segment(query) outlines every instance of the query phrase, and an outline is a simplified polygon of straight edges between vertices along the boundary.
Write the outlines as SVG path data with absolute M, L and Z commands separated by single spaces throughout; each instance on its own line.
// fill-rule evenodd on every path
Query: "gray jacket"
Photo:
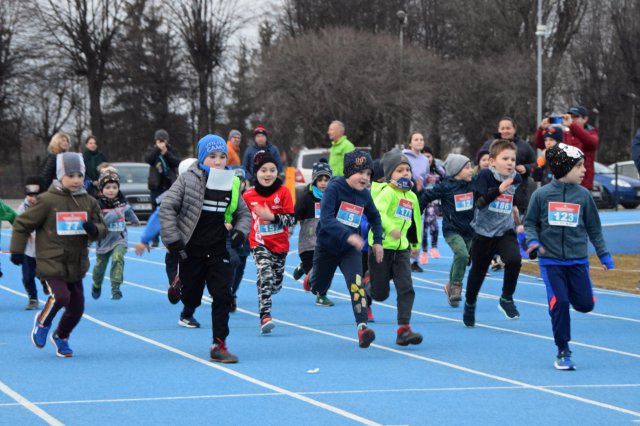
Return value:
M 161 237 L 163 242 L 166 246 L 181 239 L 185 247 L 190 240 L 198 222 L 203 207 L 206 181 L 206 173 L 198 167 L 198 163 L 194 163 L 185 173 L 181 174 L 164 196 L 160 208 Z M 241 194 L 238 194 L 238 201 L 237 208 L 233 214 L 233 227 L 248 237 L 251 225 L 251 214 Z

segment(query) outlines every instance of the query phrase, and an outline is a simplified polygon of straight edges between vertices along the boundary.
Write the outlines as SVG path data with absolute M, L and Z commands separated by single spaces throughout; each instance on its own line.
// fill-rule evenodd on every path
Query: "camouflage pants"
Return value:
M 124 257 L 127 251 L 127 246 L 118 245 L 110 252 L 102 254 L 97 254 L 95 264 L 93 270 L 93 287 L 97 288 L 101 288 L 109 259 L 111 258 L 110 276 L 111 286 L 113 290 L 119 289 L 121 284 L 123 281 Z
M 287 253 L 274 253 L 264 246 L 258 245 L 252 251 L 257 271 L 257 284 L 260 318 L 271 314 L 272 301 L 271 296 L 281 291 L 284 272 L 285 262 Z

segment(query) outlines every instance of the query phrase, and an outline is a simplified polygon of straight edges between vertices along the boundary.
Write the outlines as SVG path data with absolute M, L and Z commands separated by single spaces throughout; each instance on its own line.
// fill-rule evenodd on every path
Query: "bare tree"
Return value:
M 36 7 L 40 15 L 42 23 L 53 39 L 57 47 L 72 63 L 76 74 L 85 77 L 89 96 L 89 102 L 91 131 L 96 135 L 101 142 L 105 144 L 104 123 L 101 101 L 102 91 L 108 76 L 108 67 L 113 55 L 113 41 L 122 24 L 122 17 L 125 0 L 47 0 L 44 4 L 36 3 Z

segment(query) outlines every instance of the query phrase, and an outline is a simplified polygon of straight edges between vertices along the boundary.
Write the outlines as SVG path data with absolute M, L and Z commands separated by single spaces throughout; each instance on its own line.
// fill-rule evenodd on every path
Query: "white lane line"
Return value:
M 16 392 L 0 380 L 0 391 L 1 391 L 14 400 L 21 406 L 28 410 L 40 418 L 45 422 L 50 425 L 63 426 L 64 424 L 18 393 Z
M 317 407 L 326 410 L 362 424 L 369 425 L 381 426 L 379 423 L 331 405 L 313 399 L 300 394 L 255 378 L 219 364 L 198 357 L 174 347 L 108 323 L 87 314 L 83 314 L 83 318 L 101 326 L 144 342 L 173 353 L 210 368 L 212 368 L 258 386 L 268 389 L 280 394 L 285 395 Z M 20 296 L 27 297 L 21 293 L 1 285 L 0 288 Z

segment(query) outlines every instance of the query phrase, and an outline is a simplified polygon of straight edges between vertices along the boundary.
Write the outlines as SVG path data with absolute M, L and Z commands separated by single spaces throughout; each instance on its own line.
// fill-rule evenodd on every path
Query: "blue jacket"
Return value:
M 430 203 L 435 200 L 441 200 L 441 205 L 443 217 L 443 235 L 446 237 L 453 234 L 457 234 L 466 240 L 472 240 L 474 231 L 470 224 L 474 217 L 475 205 L 473 196 L 474 188 L 474 183 L 448 177 L 443 181 L 431 189 L 427 189 L 422 191 L 419 198 L 421 212 Z M 471 194 L 466 202 L 459 197 L 457 204 L 456 202 L 455 195 Z
M 322 198 L 320 218 L 316 231 L 317 239 L 317 244 L 327 250 L 338 253 L 343 253 L 353 247 L 346 242 L 351 234 L 360 234 L 360 224 L 355 215 L 346 215 L 346 219 L 351 221 L 358 226 L 350 226 L 339 220 L 340 206 L 345 207 L 344 202 L 363 208 L 363 213 L 367 218 L 373 232 L 374 244 L 382 244 L 382 225 L 379 213 L 368 190 L 357 191 L 349 186 L 343 176 L 332 178 Z
M 567 261 L 586 260 L 588 255 L 588 239 L 592 242 L 599 257 L 609 254 L 602 235 L 600 220 L 596 205 L 589 191 L 580 185 L 563 183 L 555 179 L 551 183 L 538 189 L 533 193 L 524 222 L 527 241 L 537 240 L 544 249 L 544 252 L 538 251 L 540 264 L 559 263 L 554 261 Z M 552 202 L 559 203 L 554 205 L 549 204 Z
M 283 172 L 283 166 L 281 160 L 279 151 L 277 147 L 268 141 L 266 147 L 259 147 L 255 144 L 247 148 L 243 156 L 242 166 L 245 171 L 245 179 L 251 181 L 253 178 L 253 160 L 257 152 L 264 150 L 269 152 L 275 157 L 277 169 L 279 174 Z
M 147 224 L 140 239 L 141 242 L 146 245 L 149 245 L 152 240 L 159 236 L 161 228 L 160 224 L 159 213 L 159 208 L 156 208 L 152 214 L 147 220 Z

